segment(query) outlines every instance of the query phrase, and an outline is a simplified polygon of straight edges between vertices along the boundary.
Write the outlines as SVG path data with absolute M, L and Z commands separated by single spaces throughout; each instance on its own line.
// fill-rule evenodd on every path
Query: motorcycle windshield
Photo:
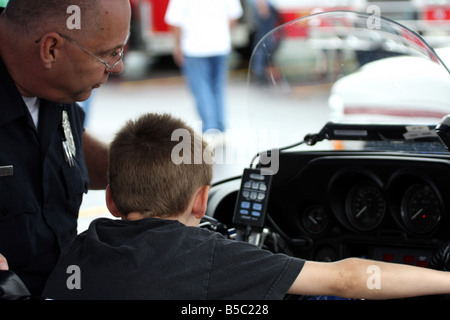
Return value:
M 370 14 L 342 11 L 332 11 L 311 15 L 288 22 L 274 29 L 263 37 L 255 47 L 249 64 L 247 101 L 251 129 L 267 133 L 265 149 L 281 148 L 293 145 L 303 140 L 308 134 L 319 133 L 326 123 L 374 125 L 402 125 L 399 139 L 385 136 L 383 132 L 373 135 L 365 133 L 359 126 L 355 136 L 362 132 L 361 136 L 352 140 L 352 132 L 340 140 L 339 135 L 331 137 L 326 133 L 314 147 L 303 144 L 298 149 L 382 150 L 414 152 L 447 152 L 445 146 L 437 137 L 434 128 L 444 116 L 450 113 L 450 76 L 445 64 L 445 49 L 434 50 L 417 34 L 406 27 L 386 18 Z

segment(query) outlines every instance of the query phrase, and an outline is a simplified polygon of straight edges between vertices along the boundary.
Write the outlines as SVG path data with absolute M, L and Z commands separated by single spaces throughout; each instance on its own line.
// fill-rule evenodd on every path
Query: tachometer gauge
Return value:
M 401 217 L 404 224 L 410 231 L 422 234 L 433 231 L 437 227 L 442 216 L 442 205 L 439 197 L 433 189 L 428 185 L 421 182 L 410 187 L 405 193 L 402 199 L 401 206 Z
M 308 232 L 312 234 L 317 234 L 321 233 L 326 230 L 328 225 L 329 221 L 328 215 L 324 207 L 317 205 L 313 205 L 308 207 L 303 211 L 302 216 L 302 224 L 306 230 Z
M 374 229 L 381 223 L 385 213 L 386 205 L 386 201 L 380 188 L 372 182 L 361 182 L 353 187 L 348 194 L 346 201 L 346 212 L 348 220 L 353 227 L 360 231 L 369 231 Z

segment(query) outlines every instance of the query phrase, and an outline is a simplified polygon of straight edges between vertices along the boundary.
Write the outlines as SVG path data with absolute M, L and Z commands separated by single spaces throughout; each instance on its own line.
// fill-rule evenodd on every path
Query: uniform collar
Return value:
M 2 59 L 0 57 L 0 84 L 1 82 L 0 91 L 0 127 L 14 120 L 24 116 L 28 118 L 28 122 L 31 127 L 35 128 L 32 118 L 24 101 L 8 71 Z M 66 107 L 62 104 L 54 103 L 40 98 L 40 113 L 43 113 L 44 108 L 48 110 L 48 116 L 53 118 L 52 122 L 57 122 L 61 120 L 60 112 Z M 41 120 L 41 115 L 39 119 L 39 123 Z
M 9 74 L 5 65 L 2 59 L 0 57 L 0 84 L 1 82 L 0 91 L 0 126 L 1 126 L 14 120 L 25 115 L 27 108 L 13 80 Z

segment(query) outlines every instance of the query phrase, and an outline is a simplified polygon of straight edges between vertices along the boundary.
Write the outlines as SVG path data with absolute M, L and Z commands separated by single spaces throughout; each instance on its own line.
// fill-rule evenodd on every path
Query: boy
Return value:
M 429 269 L 358 259 L 350 259 L 329 263 L 311 262 L 258 249 L 248 243 L 229 240 L 216 233 L 197 227 L 206 210 L 209 187 L 212 175 L 212 165 L 211 152 L 198 135 L 183 122 L 168 115 L 146 114 L 134 122 L 128 122 L 111 143 L 110 156 L 109 185 L 106 194 L 107 205 L 112 214 L 122 220 L 97 219 L 66 248 L 48 282 L 43 295 L 48 298 L 64 299 L 282 299 L 286 293 L 314 295 L 333 295 L 355 298 L 391 298 L 444 293 L 450 293 L 450 274 Z M 366 270 L 378 270 L 382 282 L 375 289 L 368 285 L 370 274 Z M 78 277 L 70 274 L 73 270 L 78 271 Z

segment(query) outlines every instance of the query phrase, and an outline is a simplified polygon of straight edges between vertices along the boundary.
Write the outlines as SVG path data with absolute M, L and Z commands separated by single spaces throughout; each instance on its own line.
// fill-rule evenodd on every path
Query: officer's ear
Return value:
M 108 209 L 112 215 L 118 218 L 122 217 L 121 213 L 120 213 L 115 204 L 111 194 L 110 186 L 108 185 L 106 189 L 106 204 Z
M 49 32 L 42 36 L 39 43 L 39 51 L 41 60 L 44 64 L 46 68 L 51 68 L 53 64 L 59 57 L 60 52 L 59 49 L 63 47 L 64 40 L 58 33 L 54 32 Z

